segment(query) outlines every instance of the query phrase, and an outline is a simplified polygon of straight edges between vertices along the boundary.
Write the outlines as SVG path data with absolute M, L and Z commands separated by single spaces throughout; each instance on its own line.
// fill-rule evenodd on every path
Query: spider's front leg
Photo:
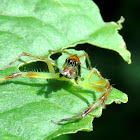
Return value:
M 48 79 L 52 79 L 56 78 L 55 79 L 59 78 L 59 74 L 56 74 L 54 69 L 54 65 L 52 63 L 50 59 L 44 57 L 40 57 L 33 55 L 23 52 L 22 54 L 21 54 L 6 66 L 0 70 L 4 70 L 11 66 L 11 65 L 17 61 L 22 57 L 24 56 L 29 57 L 30 57 L 43 61 L 47 64 L 49 71 L 49 73 L 43 72 L 20 72 L 14 73 L 10 75 L 4 77 L 0 77 L 0 82 L 11 79 L 21 76 L 23 77 L 34 78 L 39 78 Z
M 83 81 L 79 81 L 79 86 L 93 90 L 99 91 L 103 93 L 101 97 L 93 104 L 80 115 L 75 117 L 70 118 L 66 118 L 59 121 L 56 121 L 52 120 L 52 122 L 58 124 L 65 121 L 75 120 L 83 118 L 88 114 L 95 109 L 100 106 L 104 106 L 105 104 L 105 102 L 108 96 L 112 89 L 112 88 L 108 80 L 102 77 L 100 73 L 99 73 L 97 69 L 93 68 L 94 69 L 91 69 L 89 73 L 85 78 Z M 91 78 L 93 75 L 98 77 L 98 80 L 96 81 L 91 81 Z
M 36 56 L 28 53 L 22 52 L 24 53 L 22 53 L 12 61 L 6 66 L 1 69 L 2 70 L 4 70 L 8 68 L 14 63 L 20 59 L 25 56 L 28 57 L 34 58 L 45 62 L 48 66 L 49 72 L 51 73 L 55 73 L 52 63 L 48 58 Z
M 112 89 L 112 87 L 109 82 L 108 79 L 103 78 L 97 69 L 93 68 L 89 73 L 81 84 L 82 87 L 88 88 L 92 90 L 99 91 L 103 93 L 99 99 L 92 105 L 86 110 L 85 111 L 81 116 L 83 117 L 85 116 L 95 109 L 100 106 L 104 106 L 105 104 L 105 102 L 108 96 Z M 99 78 L 97 81 L 92 81 L 90 80 L 91 78 L 94 74 Z
M 12 79 L 20 76 L 28 78 L 33 78 L 48 79 L 60 79 L 59 77 L 59 73 L 51 74 L 53 73 L 41 72 L 16 72 L 18 73 L 14 73 L 10 75 L 2 77 L 0 77 L 0 82 L 2 82 L 6 80 Z M 65 80 L 67 79 L 63 79 L 61 78 L 61 80 Z

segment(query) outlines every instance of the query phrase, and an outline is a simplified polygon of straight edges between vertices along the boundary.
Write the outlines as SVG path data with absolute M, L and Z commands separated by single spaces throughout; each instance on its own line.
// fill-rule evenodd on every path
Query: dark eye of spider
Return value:
M 66 59 L 67 64 L 72 65 L 72 60 L 70 59 Z
M 77 62 L 75 60 L 73 63 L 73 66 L 76 66 L 77 64 Z
M 79 64 L 79 62 L 75 61 L 75 66 L 78 66 Z
M 70 65 L 73 65 L 73 61 L 71 59 L 70 61 Z

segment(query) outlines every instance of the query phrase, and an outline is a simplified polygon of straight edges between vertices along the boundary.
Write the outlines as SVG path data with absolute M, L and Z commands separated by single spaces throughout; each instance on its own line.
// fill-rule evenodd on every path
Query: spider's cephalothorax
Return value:
M 79 59 L 77 55 L 73 55 L 67 58 L 65 63 L 62 69 L 61 71 L 60 69 L 60 77 L 64 76 L 71 79 L 75 79 L 77 82 L 78 77 L 80 77 L 81 73 L 81 64 Z

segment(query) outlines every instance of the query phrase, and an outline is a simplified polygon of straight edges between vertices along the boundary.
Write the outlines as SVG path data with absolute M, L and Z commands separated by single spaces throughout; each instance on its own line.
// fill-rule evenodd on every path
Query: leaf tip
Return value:
M 126 103 L 128 102 L 128 97 L 126 93 L 123 98 L 123 101 L 121 102 Z
M 119 52 L 120 54 L 127 63 L 130 64 L 132 63 L 131 59 L 131 55 L 130 51 L 127 50 L 125 42 L 123 42 L 121 46 L 122 51 Z
M 122 15 L 119 20 L 118 19 L 117 23 L 119 26 L 118 30 L 121 30 L 123 28 L 122 24 L 125 20 L 125 19 Z

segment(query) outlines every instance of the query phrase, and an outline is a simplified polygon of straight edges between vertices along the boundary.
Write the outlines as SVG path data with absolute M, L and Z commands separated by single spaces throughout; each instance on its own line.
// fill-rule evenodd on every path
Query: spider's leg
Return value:
M 4 70 L 9 67 L 14 63 L 20 59 L 21 57 L 26 56 L 38 59 L 43 61 L 47 63 L 48 67 L 50 73 L 55 73 L 55 71 L 52 64 L 51 60 L 48 59 L 44 57 L 41 57 L 35 56 L 24 52 L 21 54 L 11 62 L 6 66 L 0 70 Z
M 93 85 L 100 85 L 106 83 L 107 79 L 103 78 L 100 73 L 96 68 L 92 68 L 87 75 L 84 80 L 85 83 L 90 81 L 90 82 L 95 84 Z M 98 76 L 99 80 L 95 82 L 91 81 L 90 80 L 94 74 L 97 76 Z
M 85 77 L 84 81 L 80 82 L 79 83 L 80 86 L 91 89 L 92 90 L 94 90 L 99 91 L 103 93 L 99 99 L 85 111 L 82 115 L 83 116 L 85 116 L 93 110 L 102 105 L 104 106 L 105 102 L 105 101 L 107 98 L 112 89 L 112 87 L 107 79 L 103 78 L 97 69 L 94 68 L 90 70 L 89 74 Z M 91 79 L 93 75 L 94 77 L 94 73 L 99 79 L 96 81 L 92 81 Z
M 96 69 L 92 69 L 87 76 L 84 81 L 79 82 L 79 85 L 82 87 L 88 88 L 94 90 L 98 91 L 103 92 L 102 96 L 93 104 L 80 115 L 75 117 L 70 118 L 66 118 L 59 121 L 56 121 L 52 120 L 52 122 L 57 124 L 65 121 L 75 120 L 80 119 L 84 117 L 88 114 L 95 109 L 100 106 L 104 106 L 105 101 L 107 98 L 112 89 L 112 88 L 108 80 L 103 78 L 100 74 Z M 93 75 L 94 74 L 99 77 L 99 81 L 98 79 L 97 83 L 92 84 L 94 83 L 91 81 L 90 80 Z M 105 84 L 105 86 L 104 87 L 101 85 Z
M 0 82 L 10 79 L 11 79 L 21 76 L 23 74 L 20 72 L 16 72 L 18 73 L 14 73 L 14 74 L 3 77 L 0 77 Z
M 88 63 L 89 69 L 90 71 L 92 69 L 91 64 L 91 62 L 87 53 L 85 51 L 85 53 L 77 57 L 80 57 L 78 58 L 85 57 L 86 57 Z
M 70 56 L 74 55 L 64 50 L 60 50 L 52 51 L 54 50 L 49 50 L 51 54 L 52 55 L 56 53 L 65 53 L 69 55 Z
M 103 92 L 107 91 L 106 90 L 106 87 L 102 86 L 104 83 L 106 85 L 109 81 L 101 76 L 101 75 L 97 69 L 93 68 L 92 68 L 87 75 L 83 81 L 79 81 L 79 86 L 84 87 L 89 89 L 98 91 Z M 97 76 L 98 78 L 98 80 L 94 81 L 91 80 L 92 76 Z
M 61 78 L 59 78 L 59 73 L 53 74 L 53 73 L 39 72 L 16 72 L 18 73 L 14 73 L 14 74 L 3 77 L 0 77 L 0 82 L 10 79 L 12 79 L 20 76 L 25 77 L 31 78 L 35 78 L 50 79 L 55 79 L 66 80 L 66 78 L 65 77 Z

